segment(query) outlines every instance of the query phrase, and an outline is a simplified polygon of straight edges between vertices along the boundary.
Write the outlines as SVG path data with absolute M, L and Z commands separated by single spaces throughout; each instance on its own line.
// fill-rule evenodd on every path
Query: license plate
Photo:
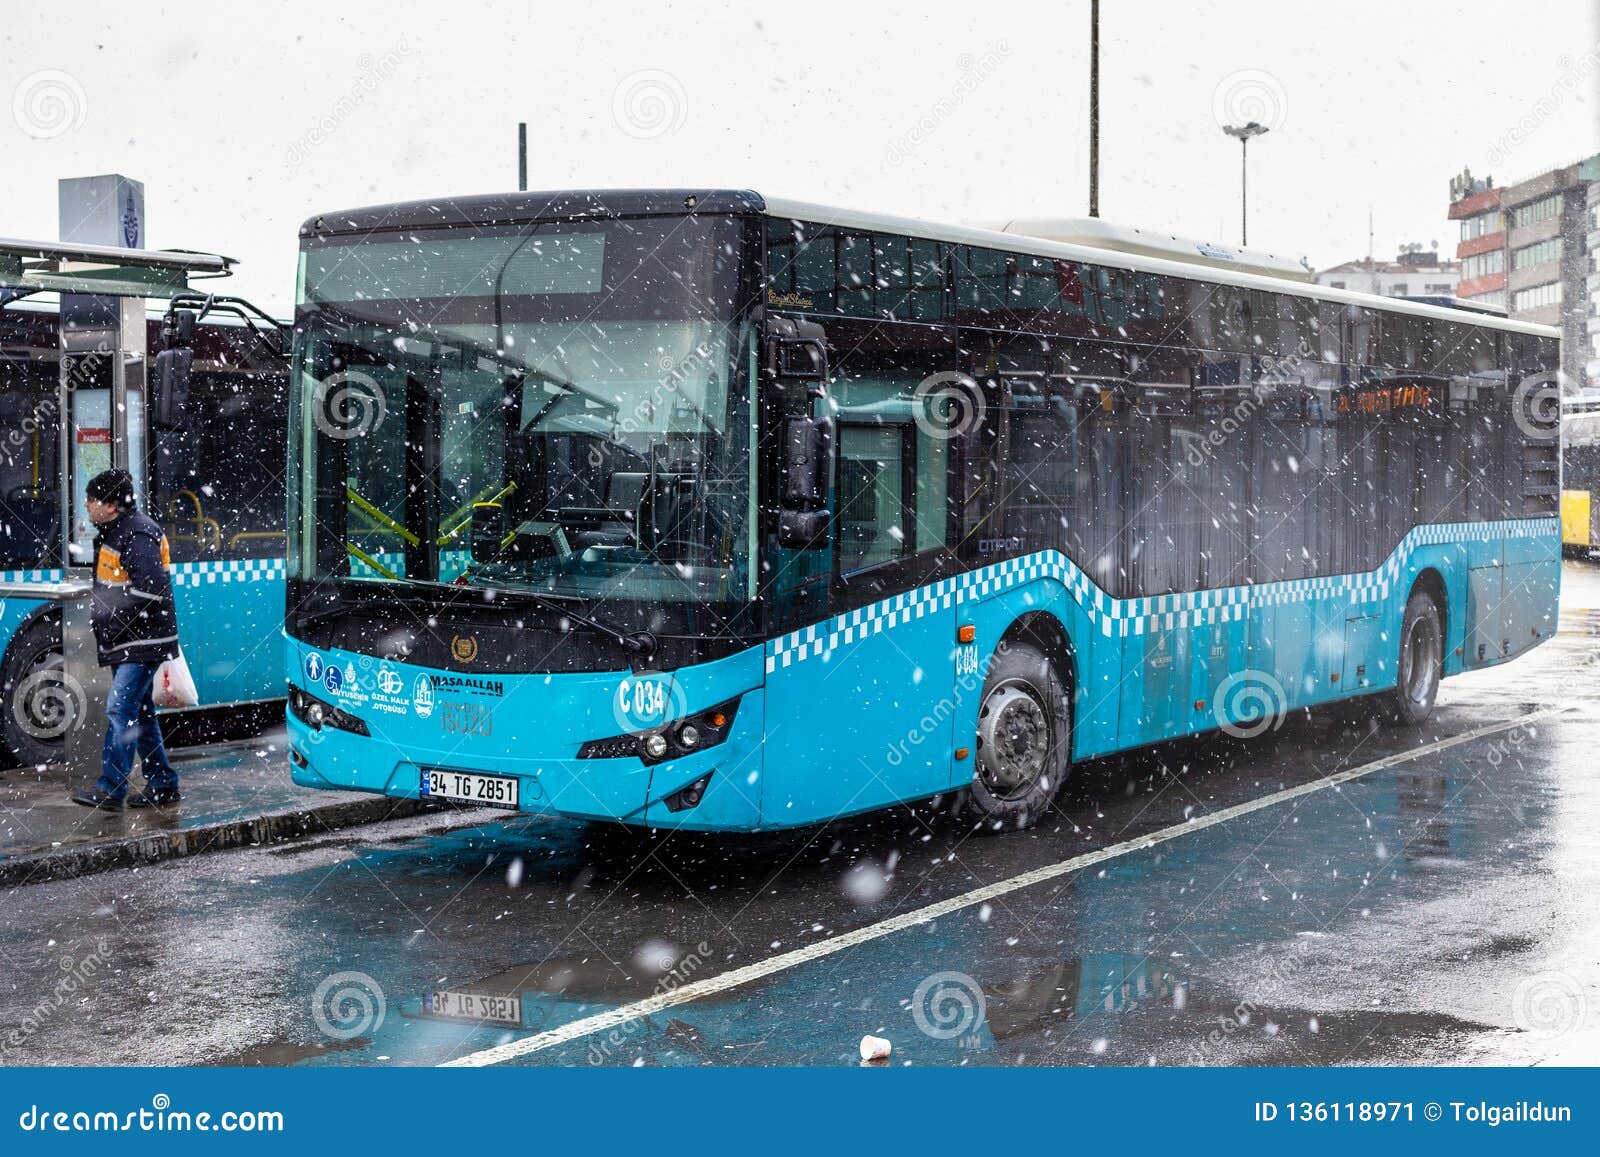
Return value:
M 424 798 L 443 798 L 502 808 L 516 809 L 519 805 L 519 781 L 515 778 L 429 768 L 422 771 L 421 794 Z
M 492 1022 L 520 1026 L 522 1022 L 521 998 L 514 995 L 494 995 L 452 991 L 427 992 L 423 996 L 423 1011 L 425 1015 L 446 1019 L 479 1022 Z

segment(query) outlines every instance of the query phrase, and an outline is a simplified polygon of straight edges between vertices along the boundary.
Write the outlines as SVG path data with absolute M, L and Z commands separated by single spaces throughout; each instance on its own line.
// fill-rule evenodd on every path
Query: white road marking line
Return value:
M 1489 725 L 1231 807 L 1153 833 L 1054 863 L 857 929 L 601 1013 L 579 1019 L 551 1030 L 453 1059 L 441 1067 L 482 1067 L 497 1064 L 617 1027 L 652 1014 L 722 992 L 940 918 L 966 908 L 1270 807 L 1318 792 L 1439 751 L 1574 710 L 1571 704 Z

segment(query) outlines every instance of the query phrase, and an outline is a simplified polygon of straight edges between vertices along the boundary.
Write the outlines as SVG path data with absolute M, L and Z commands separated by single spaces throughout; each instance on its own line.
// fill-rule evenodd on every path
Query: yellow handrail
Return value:
M 420 538 L 355 491 L 347 485 L 346 490 L 348 500 L 364 514 L 385 528 L 401 536 L 404 541 L 413 546 L 420 544 Z
M 449 525 L 441 531 L 436 544 L 442 546 L 449 545 L 472 520 L 478 507 L 499 507 L 502 501 L 516 490 L 516 482 L 509 482 L 491 497 L 486 497 L 494 484 L 485 487 L 469 502 L 456 510 L 444 521 Z
M 399 576 L 387 567 L 380 563 L 372 556 L 353 545 L 347 543 L 347 550 L 349 554 L 379 573 L 383 577 L 395 581 Z
M 182 489 L 175 494 L 168 501 L 166 509 L 168 520 L 179 523 L 192 521 L 197 533 L 192 537 L 174 535 L 175 540 L 192 541 L 220 548 L 222 544 L 221 526 L 216 520 L 205 515 L 200 497 L 192 489 Z M 178 513 L 177 508 L 184 497 L 193 505 L 193 519 L 182 518 Z

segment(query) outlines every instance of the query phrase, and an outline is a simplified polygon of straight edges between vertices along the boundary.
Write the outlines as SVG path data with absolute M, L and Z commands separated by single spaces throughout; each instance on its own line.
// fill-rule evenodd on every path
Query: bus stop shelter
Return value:
M 146 303 L 193 291 L 190 281 L 229 276 L 233 260 L 213 254 L 0 238 L 0 310 L 17 300 L 43 293 L 60 294 L 60 382 L 56 397 L 65 477 L 60 480 L 57 566 L 27 575 L 24 581 L 0 581 L 0 598 L 43 600 L 59 605 L 62 630 L 61 704 L 66 708 L 64 750 L 68 787 L 91 782 L 99 772 L 109 674 L 98 667 L 89 619 L 93 568 L 88 547 L 92 534 L 82 507 L 88 478 L 108 467 L 127 469 L 139 480 L 143 474 L 142 430 L 129 416 L 143 413 L 148 381 Z

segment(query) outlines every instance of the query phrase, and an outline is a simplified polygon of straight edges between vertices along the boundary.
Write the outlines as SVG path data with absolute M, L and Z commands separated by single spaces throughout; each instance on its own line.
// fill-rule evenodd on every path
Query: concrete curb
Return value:
M 344 828 L 446 810 L 431 802 L 375 796 L 180 829 L 152 832 L 111 841 L 57 848 L 0 860 L 0 888 L 79 877 L 119 868 L 141 866 L 166 860 L 237 848 L 282 842 Z

